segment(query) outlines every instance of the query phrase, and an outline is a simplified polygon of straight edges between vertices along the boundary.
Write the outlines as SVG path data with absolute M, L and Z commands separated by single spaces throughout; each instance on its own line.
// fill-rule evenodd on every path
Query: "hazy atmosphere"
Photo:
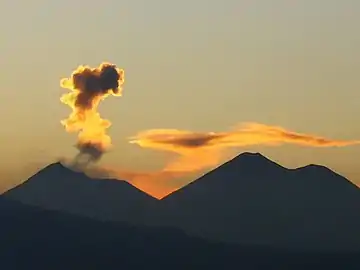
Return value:
M 113 123 L 109 130 L 114 148 L 100 160 L 103 167 L 142 172 L 160 170 L 173 154 L 139 147 L 128 139 L 142 131 L 152 129 L 175 129 L 199 132 L 227 132 L 239 124 L 248 122 L 281 127 L 288 130 L 338 140 L 360 140 L 359 114 L 360 58 L 360 2 L 354 0 L 252 1 L 238 0 L 210 1 L 200 0 L 175 2 L 162 0 L 146 1 L 39 1 L 12 0 L 0 2 L 0 30 L 3 36 L 0 45 L 1 65 L 0 120 L 4 126 L 0 136 L 2 154 L 0 190 L 4 190 L 24 180 L 40 168 L 63 157 L 70 158 L 76 154 L 76 134 L 67 134 L 60 122 L 69 115 L 70 109 L 59 101 L 64 92 L 59 83 L 61 78 L 69 77 L 76 67 L 83 64 L 95 67 L 107 60 L 126 71 L 122 97 L 106 99 L 99 107 L 102 116 Z M 312 163 L 326 165 L 360 186 L 359 145 L 318 148 L 302 145 L 260 145 L 238 146 L 226 152 L 220 163 L 243 151 L 260 152 L 280 164 L 292 168 Z M 172 188 L 180 186 L 196 177 L 188 176 L 165 183 Z

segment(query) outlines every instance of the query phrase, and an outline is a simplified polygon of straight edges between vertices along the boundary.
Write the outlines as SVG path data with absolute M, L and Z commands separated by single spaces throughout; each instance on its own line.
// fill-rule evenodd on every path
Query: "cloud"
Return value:
M 130 143 L 136 144 L 143 148 L 147 148 L 160 151 L 167 151 L 175 153 L 179 156 L 164 167 L 164 171 L 196 171 L 216 165 L 220 162 L 224 149 L 258 145 L 273 146 L 277 146 L 285 144 L 292 144 L 309 147 L 341 147 L 359 144 L 360 140 L 341 140 L 331 139 L 312 134 L 299 133 L 277 126 L 272 126 L 256 123 L 245 123 L 240 125 L 232 130 L 225 132 L 195 132 L 173 129 L 154 129 L 140 132 L 135 136 L 130 139 Z

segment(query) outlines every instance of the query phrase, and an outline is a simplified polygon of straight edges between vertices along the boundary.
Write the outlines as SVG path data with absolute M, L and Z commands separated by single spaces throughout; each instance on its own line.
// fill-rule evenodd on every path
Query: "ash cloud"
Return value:
M 79 66 L 72 74 L 70 78 L 65 78 L 60 81 L 60 86 L 71 91 L 61 97 L 61 102 L 70 107 L 72 112 L 67 119 L 60 121 L 68 132 L 78 132 L 78 141 L 76 146 L 80 153 L 75 157 L 74 162 L 79 162 L 84 165 L 89 163 L 98 161 L 111 145 L 111 137 L 105 132 L 111 125 L 110 121 L 101 118 L 98 110 L 98 106 L 100 102 L 110 95 L 117 96 L 121 96 L 122 92 L 122 86 L 124 82 L 124 71 L 109 63 L 102 63 L 98 68 L 91 68 L 87 66 Z

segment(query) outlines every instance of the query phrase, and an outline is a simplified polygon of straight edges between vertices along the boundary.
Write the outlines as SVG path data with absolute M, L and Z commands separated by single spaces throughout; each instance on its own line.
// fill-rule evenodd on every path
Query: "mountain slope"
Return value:
M 322 166 L 311 165 L 296 169 L 287 169 L 273 162 L 260 154 L 244 153 L 229 161 L 190 184 L 159 201 L 124 181 L 99 179 L 92 179 L 83 174 L 68 169 L 59 163 L 52 164 L 41 171 L 22 184 L 2 195 L 6 198 L 18 200 L 24 203 L 104 220 L 124 221 L 136 224 L 146 224 L 177 227 L 191 234 L 211 239 L 242 244 L 313 250 L 360 250 L 360 199 L 359 188 L 343 177 Z
M 105 220 L 109 220 L 126 221 L 134 223 L 142 223 L 158 202 L 158 200 L 143 192 L 128 183 L 124 181 L 107 179 L 93 179 L 88 177 L 83 173 L 76 172 L 69 169 L 59 163 L 55 163 L 48 166 L 30 178 L 22 184 L 4 193 L 3 196 L 12 199 L 20 201 L 24 203 L 38 206 L 49 209 L 58 210 Z
M 230 265 L 236 269 L 289 269 L 294 270 L 311 269 L 345 269 L 350 270 L 357 269 L 360 262 L 359 254 L 343 253 L 296 253 L 285 250 L 276 250 L 253 247 L 244 247 L 212 242 L 188 236 L 177 230 L 162 228 L 160 229 L 136 226 L 131 226 L 121 223 L 105 222 L 30 206 L 8 200 L 0 196 L 0 228 L 3 233 L 0 242 L 0 253 L 1 269 L 7 270 L 36 269 L 41 270 L 74 269 L 144 269 L 148 268 L 165 269 L 223 269 Z
M 321 166 L 312 165 L 293 170 L 284 168 L 259 154 L 245 153 L 240 155 L 179 190 L 162 199 L 161 208 L 158 220 L 166 224 L 179 227 L 190 233 L 229 242 L 246 243 L 282 247 L 317 250 L 360 250 L 360 190 L 346 179 L 326 168 Z

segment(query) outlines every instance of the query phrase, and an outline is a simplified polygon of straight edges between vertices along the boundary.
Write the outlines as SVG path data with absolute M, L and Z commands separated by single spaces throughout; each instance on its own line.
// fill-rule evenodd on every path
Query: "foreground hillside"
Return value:
M 128 225 L 94 220 L 28 206 L 0 198 L 0 215 L 2 235 L 0 245 L 0 255 L 1 269 L 8 270 L 35 269 L 58 270 L 69 269 L 144 269 L 148 268 L 179 269 L 225 269 L 230 266 L 239 269 L 315 269 L 358 269 L 360 258 L 358 254 L 343 254 L 297 253 L 286 250 L 274 250 L 265 248 L 245 247 L 216 243 L 188 236 L 177 230 L 161 228 L 137 227 Z

